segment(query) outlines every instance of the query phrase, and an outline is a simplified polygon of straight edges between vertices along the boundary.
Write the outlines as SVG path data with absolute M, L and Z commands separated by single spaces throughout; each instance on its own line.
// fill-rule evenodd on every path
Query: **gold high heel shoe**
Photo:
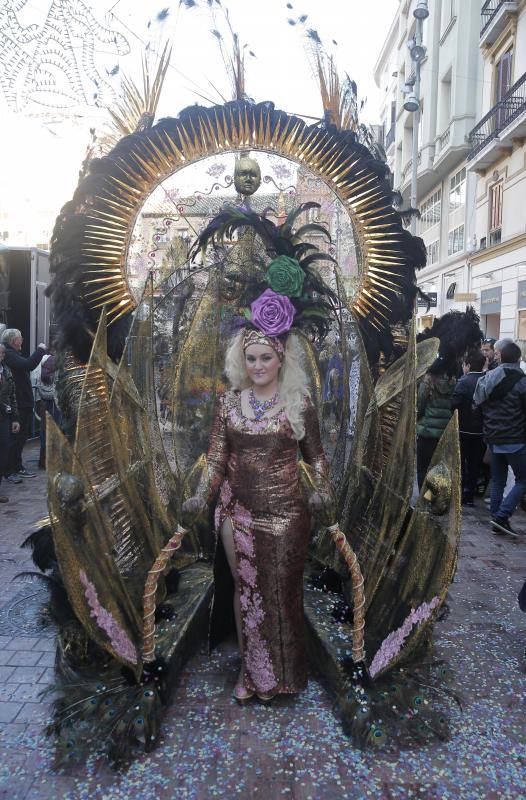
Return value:
M 236 685 L 233 691 L 232 696 L 236 701 L 240 705 L 245 705 L 253 698 L 255 693 L 248 690 L 243 686 Z
M 275 694 L 269 695 L 263 694 L 259 694 L 258 692 L 257 697 L 257 698 L 260 703 L 264 705 L 270 705 L 277 695 Z

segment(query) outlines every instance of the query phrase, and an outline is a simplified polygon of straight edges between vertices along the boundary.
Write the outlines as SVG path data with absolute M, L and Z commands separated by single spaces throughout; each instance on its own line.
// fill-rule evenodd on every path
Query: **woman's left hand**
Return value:
M 12 425 L 12 432 L 13 434 L 17 434 L 20 430 L 20 423 L 18 422 L 13 422 Z

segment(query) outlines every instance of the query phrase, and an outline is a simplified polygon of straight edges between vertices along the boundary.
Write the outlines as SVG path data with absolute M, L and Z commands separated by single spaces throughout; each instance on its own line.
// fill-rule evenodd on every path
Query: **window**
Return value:
M 490 187 L 489 196 L 489 245 L 497 244 L 501 241 L 502 223 L 503 193 L 503 181 L 500 181 Z
M 447 75 L 441 80 L 440 87 L 440 96 L 439 111 L 438 130 L 443 133 L 449 128 L 451 121 L 452 86 L 452 73 L 450 69 Z
M 443 34 L 455 16 L 455 0 L 443 0 L 442 4 L 441 13 L 441 34 Z
M 449 204 L 450 211 L 463 207 L 465 204 L 466 176 L 466 168 L 463 168 L 450 179 Z
M 511 48 L 503 54 L 495 66 L 495 104 L 501 101 L 508 91 L 511 85 L 513 49 Z
M 462 251 L 464 248 L 464 225 L 462 224 L 449 232 L 448 241 L 448 256 L 458 252 Z
M 439 224 L 441 217 L 441 188 L 434 193 L 425 201 L 421 204 L 420 209 L 421 218 L 420 219 L 420 232 L 423 232 L 434 225 Z
M 431 243 L 426 246 L 427 254 L 427 265 L 431 265 L 439 261 L 439 240 L 437 239 Z

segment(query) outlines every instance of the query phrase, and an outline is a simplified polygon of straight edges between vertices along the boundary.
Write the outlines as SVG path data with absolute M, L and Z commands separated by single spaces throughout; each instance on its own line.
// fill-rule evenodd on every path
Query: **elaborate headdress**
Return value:
M 216 248 L 241 228 L 252 228 L 259 236 L 268 255 L 272 257 L 262 280 L 253 279 L 248 281 L 243 294 L 246 304 L 239 324 L 272 338 L 284 335 L 293 327 L 302 329 L 313 338 L 321 339 L 328 331 L 335 295 L 314 268 L 315 262 L 325 260 L 337 263 L 332 256 L 319 250 L 315 245 L 303 240 L 304 235 L 315 232 L 322 233 L 330 243 L 330 234 L 324 225 L 317 223 L 306 224 L 293 231 L 293 224 L 300 215 L 310 209 L 320 207 L 319 203 L 309 202 L 301 205 L 289 214 L 281 225 L 277 225 L 263 215 L 242 207 L 228 206 L 212 220 L 199 237 L 190 256 L 195 258 L 200 249 L 203 253 L 210 242 Z
M 253 328 L 248 328 L 243 338 L 243 350 L 246 350 L 249 346 L 257 344 L 260 345 L 266 345 L 272 348 L 277 354 L 282 361 L 285 353 L 285 348 L 283 343 L 279 338 L 266 335 L 262 332 Z

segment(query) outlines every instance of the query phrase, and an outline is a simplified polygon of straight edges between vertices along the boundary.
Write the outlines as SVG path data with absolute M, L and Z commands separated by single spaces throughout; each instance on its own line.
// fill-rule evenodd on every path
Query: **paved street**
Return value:
M 336 798 L 506 799 L 526 797 L 526 678 L 522 654 L 526 641 L 526 618 L 516 606 L 516 594 L 526 573 L 526 543 L 490 534 L 487 524 L 487 512 L 482 503 L 465 515 L 458 573 L 450 595 L 450 615 L 437 626 L 437 650 L 452 666 L 464 701 L 464 712 L 452 708 L 454 735 L 448 744 L 437 743 L 421 750 L 363 754 L 352 748 L 342 733 L 327 694 L 313 678 L 306 693 L 297 700 L 282 701 L 269 708 L 256 705 L 239 709 L 230 698 L 238 663 L 232 643 L 209 659 L 203 651 L 195 656 L 184 671 L 172 706 L 167 714 L 162 741 L 155 753 L 139 758 L 127 771 L 115 772 L 96 759 L 71 774 L 56 775 L 50 771 L 51 749 L 41 730 L 49 710 L 38 694 L 53 678 L 53 635 L 39 621 L 39 609 L 46 595 L 40 584 L 13 579 L 18 572 L 32 568 L 30 556 L 18 547 L 34 523 L 45 514 L 44 474 L 6 489 L 12 502 L 0 508 L 0 723 L 3 757 L 0 772 L 0 797 L 15 800 L 55 798 L 81 799 L 156 798 L 293 798 L 297 800 Z M 526 517 L 519 515 L 516 525 L 526 530 Z M 28 455 L 28 466 L 35 467 L 35 450 Z

